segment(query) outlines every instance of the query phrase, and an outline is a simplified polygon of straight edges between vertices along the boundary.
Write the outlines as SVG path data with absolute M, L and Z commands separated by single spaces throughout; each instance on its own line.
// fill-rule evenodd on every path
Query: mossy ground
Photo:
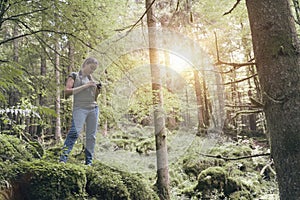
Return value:
M 0 166 L 2 170 L 0 172 L 0 199 L 8 199 L 29 200 L 33 199 L 46 200 L 57 200 L 72 199 L 76 200 L 83 199 L 101 199 L 105 200 L 118 199 L 122 200 L 139 199 L 159 199 L 150 185 L 146 184 L 142 177 L 137 174 L 129 173 L 113 168 L 96 161 L 93 166 L 86 166 L 82 164 L 80 159 L 76 160 L 72 157 L 67 164 L 58 163 L 57 159 L 58 149 L 56 148 L 46 151 L 42 158 L 35 158 L 35 154 L 34 147 L 30 148 L 22 148 L 29 144 L 20 141 L 14 137 L 0 134 L 0 149 L 6 149 L 2 153 Z
M 154 188 L 156 178 L 154 142 L 149 131 L 141 135 L 141 129 L 138 134 L 124 135 L 120 133 L 99 138 L 96 155 L 97 160 L 91 168 L 84 165 L 84 157 L 82 153 L 82 142 L 77 143 L 67 164 L 60 164 L 57 160 L 60 153 L 60 147 L 43 148 L 39 145 L 22 141 L 15 137 L 0 134 L 0 149 L 1 153 L 0 172 L 0 196 L 6 197 L 13 194 L 16 199 L 72 199 L 142 199 L 149 200 L 158 198 Z M 171 200 L 192 199 L 258 199 L 271 197 L 276 200 L 278 191 L 274 173 L 267 168 L 261 173 L 263 168 L 270 162 L 268 157 L 261 157 L 236 160 L 226 160 L 221 158 L 237 158 L 267 151 L 268 148 L 256 144 L 254 140 L 245 138 L 237 142 L 226 140 L 208 143 L 211 145 L 209 149 L 205 148 L 205 153 L 203 146 L 208 145 L 203 137 L 197 137 L 192 133 L 171 133 L 168 137 L 170 186 Z M 209 157 L 205 155 L 212 155 L 215 157 Z

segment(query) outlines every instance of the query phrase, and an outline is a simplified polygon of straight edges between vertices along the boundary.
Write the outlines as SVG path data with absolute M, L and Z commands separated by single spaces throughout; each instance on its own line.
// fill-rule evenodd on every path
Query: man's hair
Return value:
M 82 68 L 89 64 L 94 64 L 98 65 L 99 63 L 97 59 L 93 57 L 91 57 L 87 58 L 84 62 L 83 61 Z

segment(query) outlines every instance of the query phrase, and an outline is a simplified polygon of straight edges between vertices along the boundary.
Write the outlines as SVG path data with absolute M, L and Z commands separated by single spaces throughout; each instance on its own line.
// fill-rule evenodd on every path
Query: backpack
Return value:
M 74 84 L 77 76 L 77 75 L 81 72 L 73 72 L 67 77 L 70 77 L 74 80 Z M 92 77 L 90 76 L 92 75 L 88 75 L 88 79 L 91 81 L 93 81 Z M 72 95 L 65 95 L 65 98 L 67 99 Z M 98 95 L 99 94 L 96 94 L 96 99 Z M 73 83 L 73 87 L 74 89 L 74 85 Z
M 74 79 L 74 84 L 76 79 L 76 78 L 78 74 L 79 73 L 81 72 L 73 72 L 67 77 L 72 77 L 73 81 Z M 91 75 L 88 75 L 88 78 L 91 82 L 92 80 L 92 79 Z M 74 85 L 73 86 L 74 88 Z

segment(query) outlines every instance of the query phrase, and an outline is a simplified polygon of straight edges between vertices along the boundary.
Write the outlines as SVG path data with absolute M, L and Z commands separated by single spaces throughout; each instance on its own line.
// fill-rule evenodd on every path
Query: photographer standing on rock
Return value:
M 96 137 L 97 128 L 98 124 L 98 115 L 99 109 L 96 100 L 101 88 L 101 84 L 94 81 L 91 75 L 98 67 L 99 63 L 96 58 L 90 57 L 83 62 L 80 72 L 72 72 L 69 76 L 66 83 L 65 92 L 66 98 L 72 95 L 74 96 L 72 116 L 72 124 L 64 143 L 62 155 L 60 157 L 60 162 L 67 163 L 68 156 L 72 149 L 83 128 L 84 124 L 86 124 L 86 134 L 85 157 L 85 165 L 91 165 L 93 160 Z

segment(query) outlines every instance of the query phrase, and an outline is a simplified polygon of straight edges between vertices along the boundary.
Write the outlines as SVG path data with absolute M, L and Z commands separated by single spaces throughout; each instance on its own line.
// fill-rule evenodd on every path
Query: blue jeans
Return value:
M 96 107 L 94 108 L 87 109 L 79 108 L 73 108 L 72 125 L 66 139 L 64 143 L 62 156 L 61 154 L 60 159 L 61 162 L 66 162 L 68 158 L 68 156 L 81 132 L 84 124 L 86 123 L 86 135 L 85 156 L 85 164 L 87 165 L 91 165 L 94 154 L 95 143 L 96 139 L 96 135 L 98 123 L 98 115 L 99 109 L 100 108 Z

